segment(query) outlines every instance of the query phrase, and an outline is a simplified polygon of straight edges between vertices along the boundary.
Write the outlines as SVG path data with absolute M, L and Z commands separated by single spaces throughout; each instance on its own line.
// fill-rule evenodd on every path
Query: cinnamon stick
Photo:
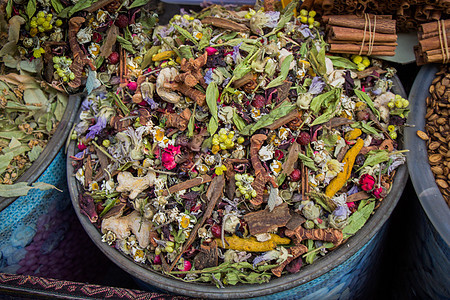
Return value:
M 419 39 L 425 39 L 439 35 L 438 26 L 438 22 L 431 22 L 429 23 L 421 24 L 419 30 L 418 35 Z M 450 20 L 444 20 L 445 28 L 446 30 L 450 30 Z
M 205 175 L 188 180 L 172 186 L 168 190 L 164 190 L 163 195 L 166 196 L 170 194 L 168 193 L 172 194 L 182 190 L 184 190 L 197 186 L 201 184 L 210 182 L 212 180 L 210 176 L 206 174 Z
M 365 18 L 358 17 L 353 15 L 334 15 L 328 17 L 328 25 L 335 25 L 350 28 L 362 29 L 363 31 L 366 27 L 367 32 L 369 30 L 368 25 Z M 375 24 L 375 18 L 373 15 L 369 15 L 371 23 L 371 27 L 370 29 L 372 32 L 374 28 L 377 34 L 378 33 L 396 34 L 396 21 L 385 18 L 380 16 L 376 16 L 376 27 Z
M 419 40 L 419 44 L 422 51 L 424 52 L 429 50 L 440 49 L 441 49 L 441 42 L 439 36 L 435 36 L 430 38 Z M 448 35 L 447 33 L 446 39 L 448 44 L 450 45 L 450 30 Z
M 340 40 L 349 41 L 362 42 L 364 39 L 367 43 L 371 37 L 372 39 L 373 37 L 374 43 L 379 42 L 397 42 L 397 34 L 392 34 L 376 33 L 372 38 L 367 30 L 365 33 L 364 30 L 335 26 L 328 26 L 329 33 L 329 37 L 333 40 Z
M 329 52 L 334 53 L 339 53 L 358 54 L 360 53 L 361 45 L 355 44 L 332 44 L 331 43 Z M 395 51 L 396 47 L 394 46 L 374 45 L 372 49 L 372 55 L 395 55 Z M 368 53 L 369 47 L 368 45 L 364 45 L 362 50 L 362 54 L 367 55 Z
M 441 49 L 437 49 L 433 50 L 427 51 L 423 53 L 423 56 L 426 62 L 431 63 L 442 63 L 444 59 L 445 50 L 444 49 L 444 54 Z

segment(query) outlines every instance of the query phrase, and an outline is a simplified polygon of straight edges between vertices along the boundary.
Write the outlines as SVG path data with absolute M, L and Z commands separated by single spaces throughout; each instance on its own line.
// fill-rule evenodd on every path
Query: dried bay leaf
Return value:
M 109 29 L 108 29 L 106 37 L 104 42 L 100 48 L 100 52 L 99 56 L 102 57 L 108 57 L 112 52 L 113 47 L 116 41 L 116 38 L 119 32 L 118 27 L 114 24 L 113 23 Z
M 6 169 L 10 163 L 14 156 L 13 153 L 7 153 L 3 155 L 0 155 L 0 174 L 2 174 Z
M 24 91 L 23 98 L 26 104 L 40 106 L 38 107 L 45 106 L 46 106 L 48 102 L 48 98 L 41 89 L 28 89 Z

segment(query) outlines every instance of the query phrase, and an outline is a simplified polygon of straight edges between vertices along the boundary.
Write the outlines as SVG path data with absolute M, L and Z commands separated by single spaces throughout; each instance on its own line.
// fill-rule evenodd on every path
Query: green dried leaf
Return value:
M 42 153 L 43 149 L 41 146 L 37 145 L 33 147 L 27 154 L 30 161 L 31 162 L 32 162 L 38 159 L 39 155 Z
M 192 51 L 191 46 L 185 45 L 181 45 L 178 49 L 180 53 L 182 58 L 186 58 L 187 59 L 192 58 L 194 57 Z
M 30 148 L 26 145 L 22 145 L 11 148 L 6 148 L 1 151 L 5 154 L 12 153 L 13 157 L 24 154 L 26 152 L 30 150 Z
M 376 135 L 380 132 L 375 128 L 370 125 L 374 122 L 367 122 L 369 123 L 363 122 L 356 122 L 350 125 L 353 128 L 360 128 L 364 133 Z
M 315 165 L 314 160 L 309 157 L 301 153 L 298 154 L 299 158 L 305 166 L 314 171 L 316 171 L 318 170 L 316 166 Z
M 331 56 L 327 55 L 326 57 L 328 57 L 332 62 L 334 67 L 348 69 L 356 69 L 358 68 L 357 65 L 348 59 L 340 56 Z
M 325 52 L 325 47 L 323 44 L 321 48 L 318 52 L 316 48 L 316 47 L 313 46 L 310 50 L 308 57 L 308 58 L 311 63 L 311 65 L 316 73 L 322 76 L 324 76 L 326 73 Z
M 36 11 L 36 0 L 29 0 L 27 5 L 26 8 L 26 13 L 29 18 L 30 19 L 31 19 Z
M 357 170 L 360 170 L 364 168 L 364 167 L 373 166 L 384 162 L 389 160 L 390 156 L 389 157 L 389 152 L 386 150 L 373 150 L 368 153 L 365 161 L 362 167 Z
M 202 33 L 202 37 L 198 45 L 198 47 L 199 51 L 203 51 L 202 50 L 210 45 L 212 32 L 212 28 L 208 27 L 207 27 L 203 29 Z
M 61 0 L 51 0 L 51 3 L 57 14 L 59 14 L 62 10 L 63 12 L 64 6 L 60 1 Z
M 348 225 L 344 227 L 342 231 L 344 235 L 344 239 L 350 236 L 355 234 L 360 228 L 362 228 L 370 216 L 374 209 L 375 205 L 375 201 L 371 202 L 352 214 L 348 219 Z
M 245 128 L 246 124 L 244 120 L 237 114 L 235 110 L 233 112 L 233 122 L 238 130 L 239 131 L 243 130 Z
M 279 21 L 277 25 L 274 29 L 270 34 L 273 34 L 284 28 L 284 27 L 288 21 L 289 22 L 292 18 L 294 14 L 294 10 L 297 6 L 298 2 L 299 1 L 296 0 L 292 1 L 285 7 L 281 13 L 281 15 Z
M 10 152 L 3 155 L 0 155 L 0 174 L 2 174 L 7 168 L 14 156 L 13 153 Z
M 6 8 L 7 19 L 11 18 L 13 5 L 13 0 L 8 0 Z
M 117 40 L 120 44 L 122 48 L 133 54 L 136 52 L 133 47 L 132 43 L 129 41 L 118 35 L 116 38 Z
M 333 112 L 328 112 L 324 113 L 318 117 L 312 122 L 310 126 L 312 126 L 324 123 L 328 121 L 335 116 L 335 111 L 331 111 Z
M 10 142 L 8 146 L 9 146 L 10 149 L 17 147 L 19 147 L 23 144 L 19 141 L 14 137 L 13 137 Z
M 84 9 L 88 8 L 98 0 L 79 0 L 70 10 L 68 13 L 68 17 L 72 16 L 75 13 Z
M 68 18 L 70 16 L 70 12 L 74 6 L 67 6 L 69 7 L 65 7 L 58 15 L 59 18 Z
M 191 34 L 191 33 L 184 29 L 179 26 L 180 25 L 173 24 L 173 27 L 183 36 L 187 39 L 188 39 L 192 42 L 193 42 L 197 47 L 199 43 L 198 42 Z
M 141 6 L 145 5 L 150 1 L 148 0 L 135 0 L 129 7 L 128 5 L 128 9 L 130 9 Z
M 115 204 L 119 202 L 119 199 L 117 198 L 108 198 L 105 202 L 104 208 L 100 214 L 99 216 L 100 218 L 104 216 L 111 208 L 115 206 Z
M 379 118 L 380 118 L 380 114 L 378 110 L 374 107 L 374 104 L 372 100 L 368 94 L 366 93 L 357 89 L 354 89 L 354 91 L 356 95 L 361 101 L 366 103 L 375 115 Z
M 46 183 L 41 182 L 37 182 L 30 186 L 25 182 L 21 182 L 10 185 L 8 185 L 0 184 L 0 196 L 3 197 L 15 197 L 26 196 L 30 190 L 34 189 L 38 189 L 42 191 L 51 189 L 55 189 L 59 190 L 54 186 Z
M 206 92 L 206 101 L 211 114 L 211 118 L 208 127 L 208 132 L 209 132 L 211 136 L 215 133 L 218 128 L 219 121 L 218 116 L 217 100 L 219 96 L 219 91 L 216 83 L 215 82 L 211 82 L 208 86 Z
M 24 91 L 23 98 L 25 103 L 29 105 L 35 105 L 39 107 L 43 107 L 42 106 L 46 107 L 48 104 L 48 98 L 41 89 L 28 89 Z
M 280 75 L 269 83 L 265 88 L 266 89 L 278 86 L 282 84 L 286 78 L 289 72 L 289 69 L 290 65 L 294 58 L 292 54 L 291 54 L 287 56 L 283 61 L 280 68 Z
M 240 131 L 240 134 L 245 135 L 251 135 L 257 130 L 265 127 L 271 124 L 276 120 L 283 117 L 289 113 L 294 109 L 295 109 L 296 105 L 285 101 L 279 107 L 272 110 L 269 114 L 265 115 L 264 115 L 255 123 L 247 125 L 244 129 Z
M 140 66 L 143 69 L 150 65 L 152 61 L 152 56 L 157 53 L 158 53 L 158 50 L 161 49 L 161 46 L 152 46 L 145 54 L 143 58 L 143 60 Z
M 319 112 L 323 104 L 327 101 L 331 101 L 331 99 L 335 99 L 336 97 L 336 91 L 337 90 L 333 89 L 327 92 L 317 96 L 312 99 L 310 105 L 310 109 L 316 114 Z
M 197 104 L 195 102 L 193 111 L 189 120 L 188 126 L 188 130 L 187 137 L 192 137 L 194 134 L 195 116 L 196 108 Z

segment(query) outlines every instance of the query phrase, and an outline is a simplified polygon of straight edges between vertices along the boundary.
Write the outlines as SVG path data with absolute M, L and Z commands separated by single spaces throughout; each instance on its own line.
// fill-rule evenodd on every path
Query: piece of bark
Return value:
M 116 0 L 100 0 L 96 2 L 89 7 L 84 9 L 84 11 L 86 11 L 90 13 L 95 12 L 107 5 L 111 3 Z
M 373 72 L 375 72 L 381 75 L 382 74 L 386 73 L 387 71 L 380 68 L 376 66 L 371 67 L 367 68 L 362 71 L 360 71 L 356 72 L 358 80 L 359 79 L 365 78 L 373 74 Z
M 197 186 L 201 184 L 210 182 L 212 180 L 210 176 L 206 174 L 199 177 L 194 178 L 169 187 L 168 191 L 164 189 L 163 195 L 166 196 L 170 194 L 168 193 L 172 194 L 182 190 L 184 190 Z
M 201 20 L 202 24 L 206 24 L 225 29 L 238 32 L 247 32 L 251 30 L 246 26 L 230 20 L 224 18 L 208 16 Z
M 298 155 L 301 149 L 299 144 L 295 141 L 294 141 L 289 148 L 288 153 L 288 155 L 285 161 L 282 166 L 282 171 L 280 175 L 284 174 L 286 175 L 290 175 L 294 170 L 294 166 L 297 161 L 299 156 Z
M 91 159 L 91 155 L 88 155 L 86 159 L 85 168 L 85 173 L 84 171 L 85 178 L 85 182 L 84 182 L 86 189 L 92 182 L 93 176 L 92 163 Z
M 246 214 L 242 218 L 247 222 L 249 229 L 250 234 L 253 235 L 270 232 L 275 230 L 280 227 L 285 226 L 291 218 L 290 212 L 287 203 L 283 203 L 276 207 L 270 213 L 269 208 Z
M 290 89 L 292 85 L 292 82 L 290 81 L 285 80 L 281 85 L 277 87 L 277 92 L 279 101 L 282 101 L 286 99 L 289 95 Z
M 233 83 L 234 88 L 238 89 L 247 84 L 255 80 L 254 74 L 251 72 L 249 72 L 241 78 L 234 81 L 233 81 L 232 85 Z
M 99 182 L 103 180 L 106 177 L 107 173 L 105 170 L 106 170 L 109 165 L 109 158 L 101 151 L 97 148 L 96 149 L 96 154 L 99 160 L 100 164 L 100 168 L 98 168 L 98 171 L 94 178 L 95 181 Z
M 102 218 L 103 219 L 105 219 L 113 217 L 118 217 L 122 216 L 123 212 L 124 211 L 126 207 L 126 203 L 125 201 L 121 201 L 112 207 Z
M 275 276 L 280 277 L 282 272 L 287 265 L 292 261 L 308 251 L 308 248 L 304 245 L 300 244 L 292 247 L 287 250 L 290 255 L 286 260 L 278 266 L 272 269 L 271 270 L 271 271 Z
M 335 246 L 339 245 L 343 239 L 343 235 L 341 231 L 333 228 L 319 229 L 306 229 L 302 227 L 299 227 L 295 230 L 285 230 L 285 235 L 290 237 L 294 236 L 296 237 L 295 244 L 299 244 L 301 241 L 309 239 L 313 240 L 317 240 L 334 243 Z
M 178 255 L 174 260 L 168 270 L 168 272 L 172 271 L 175 266 L 183 254 L 186 250 L 194 241 L 197 237 L 198 231 L 212 214 L 213 211 L 219 199 L 222 197 L 225 184 L 225 179 L 224 175 L 220 175 L 213 178 L 210 184 L 206 193 L 206 197 L 208 201 L 206 210 L 201 220 L 195 225 L 190 234 L 188 239 L 183 246 L 182 249 Z
M 286 225 L 286 228 L 290 230 L 294 231 L 300 226 L 304 223 L 306 222 L 306 220 L 302 215 L 298 213 L 294 213 L 291 217 L 291 218 Z
M 286 115 L 276 120 L 271 124 L 264 127 L 265 128 L 272 130 L 274 130 L 280 127 L 285 125 L 299 117 L 301 117 L 301 112 L 300 112 L 296 109 L 295 109 Z
M 346 118 L 340 117 L 335 117 L 323 124 L 323 126 L 329 129 L 345 125 L 349 125 L 354 123 L 354 121 Z
M 194 266 L 196 270 L 201 270 L 205 268 L 213 267 L 218 266 L 218 248 L 217 243 L 214 239 L 209 245 L 204 245 L 203 243 L 200 247 L 200 252 L 195 256 L 194 261 Z
M 103 44 L 100 48 L 100 56 L 103 57 L 107 58 L 113 51 L 113 46 L 114 46 L 116 42 L 116 38 L 119 33 L 119 30 L 117 26 L 113 23 L 109 29 L 108 29 L 105 40 Z
M 347 196 L 347 198 L 346 202 L 353 202 L 363 200 L 370 198 L 370 195 L 364 191 L 359 191 L 361 192 L 358 192 L 349 196 Z
M 343 162 L 342 161 L 345 155 L 349 149 L 350 148 L 349 145 L 346 144 L 339 152 L 336 158 L 339 162 Z

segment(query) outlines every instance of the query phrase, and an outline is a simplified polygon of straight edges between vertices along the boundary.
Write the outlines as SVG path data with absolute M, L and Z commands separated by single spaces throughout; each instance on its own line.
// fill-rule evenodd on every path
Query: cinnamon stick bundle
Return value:
M 355 15 L 332 15 L 323 17 L 324 22 L 327 22 L 327 41 L 330 45 L 329 52 L 334 53 L 350 54 L 371 55 L 394 56 L 397 44 L 396 21 L 392 20 L 392 16 L 386 15 L 377 16 L 369 15 L 364 15 L 362 18 Z
M 418 37 L 419 41 L 419 45 L 415 46 L 414 50 L 416 57 L 416 62 L 418 66 L 429 63 L 446 63 L 450 62 L 450 20 L 444 20 L 423 24 L 419 28 Z

